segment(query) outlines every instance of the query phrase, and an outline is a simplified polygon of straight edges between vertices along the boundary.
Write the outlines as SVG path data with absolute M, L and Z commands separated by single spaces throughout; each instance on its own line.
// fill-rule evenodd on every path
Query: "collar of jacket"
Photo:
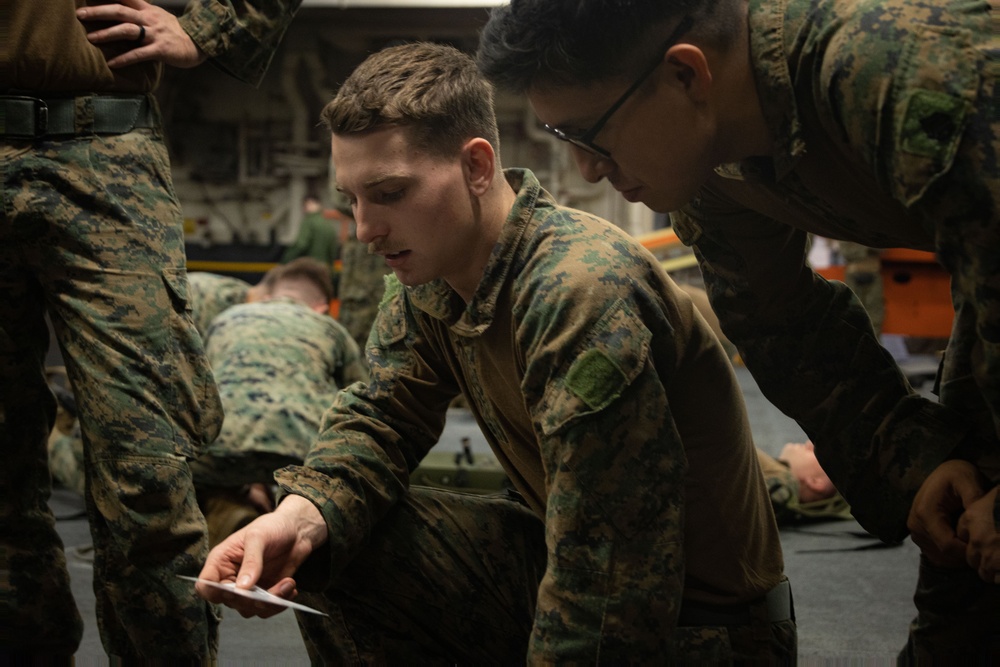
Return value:
M 504 174 L 508 183 L 517 193 L 516 201 L 506 221 L 485 268 L 483 276 L 471 301 L 467 305 L 445 281 L 438 280 L 406 289 L 414 307 L 437 319 L 446 321 L 455 334 L 463 336 L 478 336 L 493 323 L 497 301 L 506 283 L 511 277 L 510 272 L 524 239 L 524 234 L 540 201 L 552 204 L 551 196 L 543 190 L 534 174 L 529 169 L 505 169 Z

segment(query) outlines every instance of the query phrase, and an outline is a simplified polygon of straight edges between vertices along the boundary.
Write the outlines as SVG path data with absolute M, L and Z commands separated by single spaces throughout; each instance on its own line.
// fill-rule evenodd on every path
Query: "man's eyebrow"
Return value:
M 407 178 L 405 174 L 391 173 L 381 173 L 373 176 L 361 184 L 360 189 L 367 190 L 378 186 L 388 181 Z M 350 191 L 338 182 L 335 182 L 334 189 L 344 194 L 348 194 Z
M 386 173 L 376 174 L 362 184 L 362 189 L 369 189 L 377 186 L 387 181 L 404 179 L 407 177 L 403 174 L 397 173 L 390 173 Z

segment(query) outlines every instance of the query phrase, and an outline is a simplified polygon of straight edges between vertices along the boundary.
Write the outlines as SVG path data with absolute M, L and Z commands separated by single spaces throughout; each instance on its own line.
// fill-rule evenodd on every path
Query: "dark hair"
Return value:
M 314 285 L 325 298 L 326 302 L 331 301 L 335 296 L 330 267 L 323 262 L 311 257 L 299 257 L 283 265 L 279 266 L 270 281 L 270 286 L 273 287 L 276 283 L 287 280 L 304 280 Z
M 688 36 L 697 36 L 702 42 L 725 46 L 741 27 L 739 0 L 511 0 L 510 4 L 493 9 L 480 37 L 477 65 L 486 77 L 499 88 L 521 93 L 532 87 L 558 87 L 562 85 L 584 85 L 619 77 L 630 77 L 645 64 L 677 23 L 688 15 L 695 21 Z
M 410 138 L 419 149 L 438 155 L 450 156 L 457 152 L 466 140 L 475 137 L 487 139 L 499 156 L 499 139 L 493 104 L 493 87 L 480 73 L 471 57 L 450 46 L 431 43 L 411 43 L 388 48 L 371 55 L 356 68 L 321 114 L 322 121 L 337 135 L 366 132 L 383 126 L 394 125 L 407 128 Z

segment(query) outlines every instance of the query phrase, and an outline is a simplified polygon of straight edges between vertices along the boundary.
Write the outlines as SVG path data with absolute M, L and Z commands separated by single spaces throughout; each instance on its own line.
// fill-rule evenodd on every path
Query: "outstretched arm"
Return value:
M 293 599 L 297 594 L 296 583 L 292 576 L 311 553 L 328 540 L 327 527 L 319 510 L 309 501 L 302 497 L 293 495 L 285 498 L 273 512 L 262 516 L 215 547 L 209 555 L 199 577 L 214 582 L 234 582 L 238 588 L 249 589 L 258 584 L 280 598 Z M 258 616 L 265 619 L 276 614 L 285 608 L 256 601 L 199 583 L 195 586 L 199 595 L 210 602 L 223 604 L 237 610 L 244 617 Z

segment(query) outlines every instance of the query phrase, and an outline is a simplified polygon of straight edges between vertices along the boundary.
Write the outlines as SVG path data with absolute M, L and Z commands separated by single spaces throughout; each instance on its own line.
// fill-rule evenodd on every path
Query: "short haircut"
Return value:
M 322 111 L 321 118 L 335 135 L 364 133 L 386 126 L 399 126 L 407 129 L 409 138 L 418 149 L 438 156 L 449 157 L 456 154 L 467 140 L 478 137 L 486 139 L 499 156 L 499 138 L 493 103 L 493 87 L 478 71 L 472 57 L 450 46 L 423 42 L 393 46 L 373 54 L 357 67 Z
M 270 282 L 271 290 L 276 285 L 283 282 L 304 282 L 315 289 L 317 297 L 322 296 L 327 304 L 335 297 L 335 293 L 332 281 L 331 268 L 323 262 L 311 257 L 300 257 L 278 267 Z
M 499 88 L 515 92 L 564 86 L 582 86 L 617 78 L 631 78 L 647 63 L 675 26 L 685 17 L 693 18 L 693 27 L 686 34 L 697 37 L 704 43 L 725 47 L 746 24 L 741 19 L 740 0 L 511 0 L 510 4 L 494 8 L 481 34 L 476 62 L 484 75 Z
M 265 272 L 257 284 L 257 286 L 263 294 L 269 293 L 274 283 L 277 276 L 284 267 L 282 264 L 277 264 Z

